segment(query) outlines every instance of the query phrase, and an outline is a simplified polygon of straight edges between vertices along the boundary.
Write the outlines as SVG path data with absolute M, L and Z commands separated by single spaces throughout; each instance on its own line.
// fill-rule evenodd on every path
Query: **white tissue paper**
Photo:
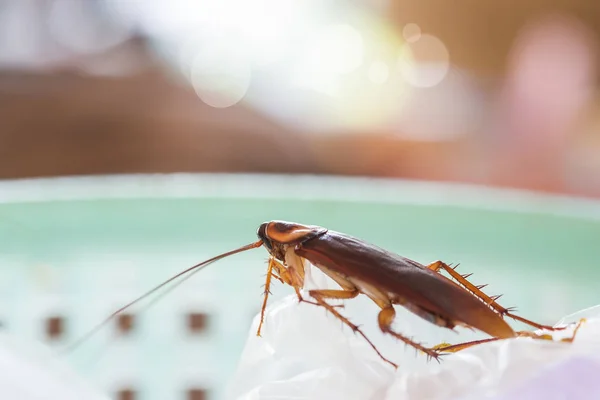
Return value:
M 432 360 L 379 331 L 376 323 L 378 308 L 363 296 L 345 302 L 345 308 L 337 310 L 361 327 L 382 353 L 398 365 L 397 370 L 381 360 L 366 341 L 321 307 L 299 302 L 294 294 L 277 301 L 273 301 L 267 309 L 261 337 L 257 337 L 258 315 L 251 328 L 237 370 L 230 384 L 227 398 L 231 400 L 293 399 L 362 400 L 469 400 L 484 399 L 497 400 L 520 399 L 600 399 L 600 306 L 590 308 L 563 318 L 555 326 L 586 319 L 580 328 L 574 342 L 547 341 L 523 337 L 480 344 L 443 357 L 440 363 Z M 456 343 L 488 337 L 482 334 L 458 328 L 459 334 L 433 325 L 397 307 L 398 312 L 393 328 L 398 332 L 430 347 L 441 342 Z M 322 276 L 315 277 L 320 271 L 313 269 L 309 287 L 336 288 Z M 551 333 L 556 339 L 572 336 L 574 325 L 562 331 Z M 528 328 L 514 325 L 520 331 Z M 303 297 L 310 299 L 306 290 Z

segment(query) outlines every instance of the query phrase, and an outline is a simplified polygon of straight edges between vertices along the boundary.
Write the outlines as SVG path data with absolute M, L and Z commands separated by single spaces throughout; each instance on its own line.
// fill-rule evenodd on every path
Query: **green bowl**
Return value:
M 181 175 L 112 176 L 8 181 L 0 183 L 0 305 L 0 321 L 8 332 L 42 342 L 59 350 L 88 331 L 116 309 L 176 273 L 200 261 L 256 240 L 256 230 L 261 222 L 276 219 L 319 225 L 356 236 L 425 264 L 440 259 L 450 263 L 460 263 L 459 271 L 474 274 L 471 279 L 478 284 L 488 283 L 489 294 L 503 293 L 502 304 L 518 307 L 520 314 L 541 322 L 554 323 L 564 315 L 598 303 L 600 204 L 594 201 L 470 186 L 376 179 L 299 176 L 230 175 Z M 267 254 L 264 249 L 256 249 L 223 260 L 207 268 L 154 303 L 147 302 L 134 306 L 134 330 L 117 338 L 114 322 L 67 356 L 77 370 L 110 394 L 124 387 L 132 387 L 146 399 L 183 398 L 189 388 L 206 389 L 210 399 L 223 399 L 225 385 L 233 374 L 252 322 L 261 305 Z M 48 338 L 44 323 L 52 315 L 63 319 L 65 331 L 61 337 Z M 190 313 L 201 313 L 208 317 L 206 327 L 191 333 L 186 319 Z M 290 287 L 276 287 L 273 299 L 293 293 Z

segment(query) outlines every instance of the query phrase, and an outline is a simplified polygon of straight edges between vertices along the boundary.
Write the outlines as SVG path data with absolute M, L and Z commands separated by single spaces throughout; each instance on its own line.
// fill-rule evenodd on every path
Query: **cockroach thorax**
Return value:
M 270 221 L 260 225 L 257 232 L 258 237 L 264 242 L 266 247 L 272 247 L 276 243 L 293 245 L 291 244 L 300 244 L 328 232 L 328 229 L 317 226 L 311 226 L 299 224 L 291 222 L 281 221 Z

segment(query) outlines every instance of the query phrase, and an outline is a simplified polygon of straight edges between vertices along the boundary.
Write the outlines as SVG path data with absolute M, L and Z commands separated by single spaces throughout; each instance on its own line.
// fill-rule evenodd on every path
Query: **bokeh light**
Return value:
M 323 94 L 334 97 L 340 95 L 340 86 L 345 79 L 342 75 L 352 73 L 362 64 L 364 55 L 364 41 L 357 29 L 347 24 L 336 24 L 326 26 L 310 35 L 306 40 L 304 45 L 298 49 L 298 62 L 293 68 L 292 78 L 297 86 L 310 89 Z
M 382 84 L 386 82 L 389 76 L 389 67 L 385 62 L 381 61 L 374 61 L 370 66 L 368 72 L 368 77 L 370 81 L 376 84 Z
M 50 6 L 50 11 L 47 23 L 53 39 L 57 41 L 63 46 L 78 53 L 92 53 L 104 50 L 120 43 L 129 38 L 131 32 L 127 25 L 114 23 L 109 19 L 110 15 L 106 13 L 99 17 L 100 8 L 92 2 L 67 0 L 53 0 Z
M 198 96 L 208 105 L 218 108 L 230 107 L 242 100 L 249 88 L 252 74 L 250 62 L 244 49 L 237 46 L 227 47 L 216 41 L 211 43 L 206 43 L 201 51 L 195 58 L 191 66 L 191 81 Z
M 553 134 L 558 143 L 562 143 L 560 136 L 568 136 L 569 125 L 589 99 L 594 78 L 595 62 L 594 47 L 589 39 L 589 33 L 577 20 L 561 17 L 547 16 L 527 24 L 521 31 L 509 56 L 509 66 L 506 82 L 505 92 L 507 103 L 512 106 L 508 115 L 513 124 L 511 131 L 531 139 L 530 145 L 534 147 L 542 140 L 549 143 Z
M 328 26 L 321 35 L 321 39 L 317 45 L 315 57 L 322 63 L 322 68 L 331 72 L 343 74 L 351 72 L 360 66 L 363 60 L 364 53 L 363 40 L 360 33 L 356 29 L 349 25 L 345 24 Z
M 419 40 L 421 36 L 421 29 L 418 25 L 414 23 L 406 24 L 402 31 L 403 37 L 408 43 L 413 43 Z
M 417 40 L 412 41 L 416 35 L 411 36 L 411 41 L 405 44 L 402 49 L 398 64 L 400 72 L 406 81 L 410 84 L 416 87 L 431 87 L 440 83 L 448 73 L 450 65 L 450 55 L 444 43 L 438 38 L 429 34 L 420 34 Z M 411 63 L 406 61 L 411 59 Z M 410 53 L 410 57 L 406 56 Z

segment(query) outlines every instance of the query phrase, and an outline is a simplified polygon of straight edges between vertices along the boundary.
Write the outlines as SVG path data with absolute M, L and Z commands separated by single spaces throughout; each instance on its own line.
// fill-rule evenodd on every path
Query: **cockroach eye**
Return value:
M 257 231 L 257 235 L 259 239 L 263 242 L 264 245 L 269 251 L 272 250 L 272 245 L 271 240 L 267 237 L 266 230 L 268 223 L 265 223 L 261 224 Z
M 264 240 L 263 243 L 265 247 L 266 247 L 269 252 L 272 250 L 273 250 L 272 243 L 268 240 Z

